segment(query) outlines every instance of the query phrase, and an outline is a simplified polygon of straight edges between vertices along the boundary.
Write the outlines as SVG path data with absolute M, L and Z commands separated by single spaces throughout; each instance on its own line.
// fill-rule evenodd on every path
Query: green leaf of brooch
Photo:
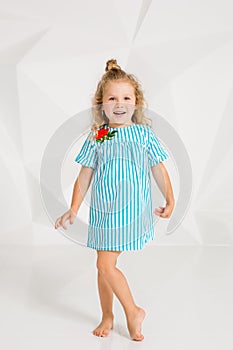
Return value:
M 96 140 L 96 142 L 98 142 L 102 143 L 106 140 L 108 140 L 115 136 L 115 133 L 119 132 L 117 130 L 113 130 L 111 133 L 109 130 L 109 128 L 105 128 L 105 126 L 104 126 L 97 130 L 97 132 L 96 132 L 94 137 Z

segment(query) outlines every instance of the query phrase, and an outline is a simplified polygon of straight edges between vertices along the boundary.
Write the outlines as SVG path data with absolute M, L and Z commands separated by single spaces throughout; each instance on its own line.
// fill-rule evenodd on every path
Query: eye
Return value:
M 111 97 L 111 98 L 108 99 L 110 100 L 115 99 L 115 97 Z M 130 99 L 130 97 L 125 97 L 125 99 Z

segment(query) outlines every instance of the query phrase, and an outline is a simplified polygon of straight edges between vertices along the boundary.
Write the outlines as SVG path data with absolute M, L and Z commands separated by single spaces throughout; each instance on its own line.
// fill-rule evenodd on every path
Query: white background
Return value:
M 161 237 L 162 253 L 164 261 L 160 260 L 157 247 L 152 246 L 132 258 L 127 254 L 120 259 L 142 259 L 139 265 L 145 268 L 156 257 L 158 264 L 154 264 L 154 284 L 157 300 L 152 293 L 147 295 L 148 311 L 152 308 L 152 301 L 156 300 L 163 313 L 167 307 L 167 316 L 155 314 L 158 329 L 153 334 L 153 317 L 147 324 L 150 328 L 151 341 L 155 346 L 153 335 L 160 343 L 159 349 L 171 348 L 190 349 L 232 349 L 233 342 L 231 335 L 232 313 L 225 314 L 227 309 L 232 311 L 232 270 L 232 254 L 224 249 L 232 248 L 233 236 L 232 178 L 233 140 L 232 136 L 233 116 L 232 84 L 233 80 L 233 2 L 228 0 L 201 0 L 153 1 L 145 0 L 89 1 L 49 1 L 9 0 L 0 6 L 0 186 L 1 227 L 0 231 L 2 280 L 2 329 L 4 334 L 5 348 L 14 349 L 13 339 L 10 335 L 13 328 L 18 349 L 36 349 L 35 341 L 44 347 L 46 338 L 59 339 L 59 348 L 67 348 L 67 339 L 77 336 L 75 346 L 80 345 L 75 326 L 73 336 L 68 333 L 61 337 L 58 324 L 50 321 L 54 328 L 51 334 L 43 328 L 44 318 L 49 319 L 48 308 L 54 307 L 59 316 L 71 317 L 69 321 L 78 322 L 79 314 L 73 311 L 73 305 L 66 309 L 53 304 L 57 297 L 67 297 L 70 303 L 80 289 L 80 280 L 76 280 L 77 276 L 88 276 L 81 283 L 89 281 L 90 273 L 94 274 L 94 252 L 74 244 L 56 231 L 46 215 L 41 202 L 39 182 L 40 165 L 44 150 L 51 136 L 62 123 L 76 113 L 90 107 L 97 84 L 104 72 L 106 60 L 115 58 L 124 70 L 137 76 L 141 82 L 150 108 L 160 114 L 176 129 L 187 148 L 192 164 L 195 187 L 193 199 L 186 217 L 177 231 L 170 236 Z M 137 278 L 134 284 L 135 294 L 142 303 L 145 299 L 141 293 L 138 273 L 133 268 L 127 272 L 131 278 Z M 97 323 L 96 299 L 89 307 L 95 318 L 92 325 L 87 324 L 87 331 Z M 23 309 L 23 301 L 31 301 L 27 316 Z M 102 347 L 93 336 L 91 349 Z M 183 294 L 186 279 L 189 283 L 190 293 Z M 210 246 L 215 250 L 202 256 L 204 247 L 208 250 Z M 175 305 L 183 305 L 184 309 L 173 313 Z M 25 321 L 25 334 L 18 327 L 23 326 L 22 315 Z M 186 249 L 175 253 L 177 248 L 184 245 Z M 147 288 L 152 288 L 148 273 Z M 80 255 L 85 262 L 80 269 Z M 180 333 L 184 328 L 187 339 Z M 87 345 L 83 339 L 80 349 Z M 92 285 L 89 291 L 97 293 Z M 38 334 L 42 328 L 43 340 Z M 186 332 L 189 323 L 191 333 Z

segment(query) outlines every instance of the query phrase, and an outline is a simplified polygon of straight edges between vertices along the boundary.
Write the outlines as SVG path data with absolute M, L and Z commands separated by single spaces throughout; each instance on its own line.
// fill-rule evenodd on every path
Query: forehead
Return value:
M 105 95 L 123 94 L 127 94 L 134 95 L 134 88 L 129 82 L 123 81 L 111 81 L 106 84 L 104 92 Z

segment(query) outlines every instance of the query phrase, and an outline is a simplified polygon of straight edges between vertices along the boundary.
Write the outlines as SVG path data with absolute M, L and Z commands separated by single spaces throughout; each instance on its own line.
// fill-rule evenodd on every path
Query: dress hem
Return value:
M 147 235 L 144 241 L 142 240 L 138 241 L 137 244 L 133 243 L 132 244 L 134 247 L 131 248 L 130 243 L 127 244 L 123 246 L 113 247 L 106 247 L 108 248 L 98 247 L 87 243 L 87 247 L 95 250 L 114 251 L 140 251 L 144 249 L 147 244 L 151 241 L 155 240 L 155 238 L 154 231 Z M 135 245 L 139 247 L 137 248 L 135 248 Z

